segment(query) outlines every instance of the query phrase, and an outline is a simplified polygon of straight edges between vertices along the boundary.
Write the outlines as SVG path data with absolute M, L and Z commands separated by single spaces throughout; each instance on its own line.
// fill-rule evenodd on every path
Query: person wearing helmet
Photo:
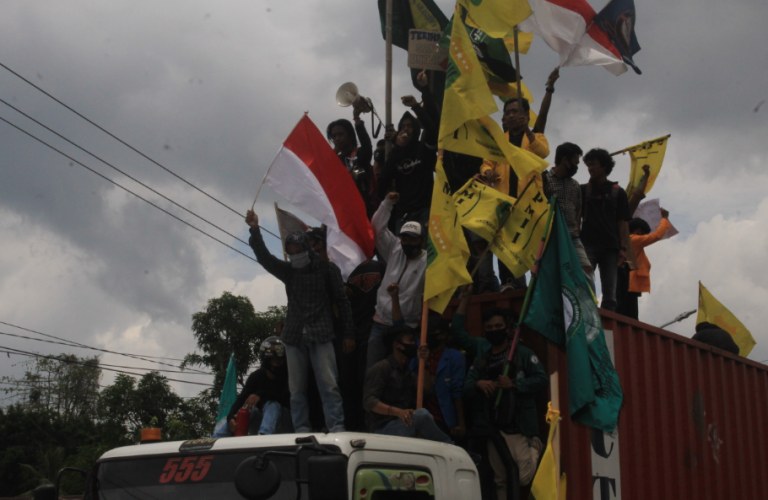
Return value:
M 258 355 L 260 366 L 257 370 L 250 374 L 243 389 L 233 404 L 227 418 L 228 426 L 221 428 L 226 432 L 221 432 L 213 437 L 225 437 L 233 435 L 236 425 L 236 415 L 241 408 L 245 408 L 251 411 L 249 434 L 267 435 L 272 434 L 293 432 L 290 409 L 290 395 L 288 383 L 288 374 L 285 351 L 285 346 L 279 337 L 271 336 L 261 342 Z

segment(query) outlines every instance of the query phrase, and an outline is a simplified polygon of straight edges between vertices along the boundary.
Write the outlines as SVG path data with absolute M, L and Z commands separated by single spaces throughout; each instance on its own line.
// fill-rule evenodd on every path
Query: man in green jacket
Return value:
M 507 376 L 502 375 L 511 344 L 513 321 L 508 311 L 500 308 L 493 308 L 483 313 L 484 339 L 476 338 L 473 347 L 477 356 L 465 382 L 463 395 L 473 412 L 473 424 L 475 429 L 489 429 L 499 432 L 519 470 L 520 485 L 524 486 L 532 482 L 543 447 L 539 434 L 535 401 L 535 394 L 547 386 L 548 380 L 546 372 L 534 352 L 526 347 L 518 344 Z M 488 445 L 489 460 L 494 471 L 494 479 L 499 500 L 507 500 L 507 485 L 506 468 L 493 442 L 489 440 Z M 469 345 L 468 335 L 465 330 L 458 335 L 453 330 L 460 343 Z M 501 403 L 496 410 L 495 405 L 498 391 L 502 391 Z

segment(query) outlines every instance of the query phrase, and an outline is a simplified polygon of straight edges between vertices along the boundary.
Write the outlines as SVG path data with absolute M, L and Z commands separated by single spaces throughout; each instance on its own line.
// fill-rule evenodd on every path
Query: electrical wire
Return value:
M 127 177 L 135 182 L 192 215 L 245 245 L 250 245 L 240 238 L 206 219 L 185 207 L 141 181 L 103 159 L 86 149 L 27 114 L 4 100 L 0 98 L 0 102 L 40 126 L 72 145 L 104 164 Z
M 159 361 L 155 361 L 147 358 L 169 359 L 179 361 L 185 361 L 177 358 L 167 358 L 118 352 L 110 350 L 93 347 L 78 342 L 72 341 L 59 337 L 37 331 L 2 321 L 0 323 L 11 327 L 26 331 L 65 342 L 60 345 L 65 345 L 98 351 L 108 353 L 159 364 L 176 368 L 181 368 L 177 365 L 171 364 Z M 206 372 L 189 367 L 188 371 L 197 372 L 201 374 L 212 375 L 210 372 Z M 3 333 L 5 335 L 14 336 L 34 340 L 43 340 L 22 336 L 17 334 Z M 59 342 L 50 342 L 52 343 L 59 344 Z
M 37 353 L 34 353 L 13 348 L 5 346 L 0 346 L 0 352 L 5 353 L 48 359 L 71 364 L 74 364 L 96 368 L 96 366 L 90 365 L 72 360 L 62 359 L 52 356 L 48 356 Z M 164 377 L 165 380 L 201 386 L 211 387 L 214 385 L 198 382 L 188 381 Z M 111 368 L 105 368 L 100 365 L 98 368 L 104 370 L 141 377 L 147 374 L 128 372 Z
M 0 116 L 0 121 L 4 122 L 28 136 L 44 145 L 73 162 L 81 166 L 116 186 L 131 194 L 174 218 L 193 229 L 247 258 L 255 262 L 259 262 L 255 258 L 248 255 L 232 246 L 175 215 L 111 179 L 70 156 L 46 142 L 4 118 Z
M 205 191 L 188 181 L 169 169 L 118 137 L 88 118 L 21 75 L 10 68 L 6 65 L 0 62 L 0 66 L 12 74 L 37 90 L 87 122 L 154 164 L 219 204 L 236 214 L 242 217 L 242 214 L 222 202 Z

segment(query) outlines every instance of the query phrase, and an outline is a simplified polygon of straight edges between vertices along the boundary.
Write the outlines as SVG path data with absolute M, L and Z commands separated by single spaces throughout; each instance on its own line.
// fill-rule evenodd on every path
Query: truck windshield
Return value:
M 239 463 L 257 453 L 263 453 L 267 449 L 260 449 L 243 452 L 218 453 L 187 455 L 178 455 L 157 457 L 151 456 L 101 462 L 98 466 L 97 479 L 91 491 L 99 493 L 93 497 L 103 500 L 140 500 L 163 499 L 215 500 L 242 499 L 234 486 L 234 476 Z M 282 484 L 272 500 L 296 500 L 297 496 L 295 477 L 295 461 L 289 457 L 270 457 L 277 466 L 282 476 Z M 293 451 L 282 448 L 281 451 Z

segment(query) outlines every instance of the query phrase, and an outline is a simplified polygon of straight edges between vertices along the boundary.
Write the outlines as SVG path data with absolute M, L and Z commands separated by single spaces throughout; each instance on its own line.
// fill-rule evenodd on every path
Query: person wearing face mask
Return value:
M 233 404 L 227 417 L 228 425 L 222 427 L 214 433 L 213 438 L 233 436 L 236 428 L 236 415 L 241 408 L 249 409 L 251 413 L 249 430 L 249 434 L 267 435 L 293 432 L 290 410 L 290 399 L 288 370 L 286 363 L 285 346 L 279 337 L 273 336 L 264 340 L 260 343 L 258 356 L 260 363 L 260 367 L 249 375 L 244 387 Z
M 544 172 L 542 177 L 544 192 L 548 199 L 556 194 L 558 206 L 565 219 L 571 237 L 582 267 L 591 287 L 594 289 L 594 271 L 588 258 L 583 244 L 580 238 L 581 215 L 582 203 L 581 189 L 577 181 L 573 178 L 579 168 L 580 159 L 583 153 L 582 149 L 576 144 L 566 142 L 556 147 L 555 165 Z
M 405 324 L 413 328 L 417 327 L 421 311 L 427 255 L 423 248 L 424 241 L 422 225 L 417 222 L 411 221 L 404 224 L 397 238 L 387 227 L 393 207 L 399 202 L 398 193 L 389 193 L 378 209 L 371 222 L 374 233 L 376 247 L 380 255 L 387 264 L 385 274 L 382 279 L 382 284 L 398 283 L 399 289 L 400 303 Z M 385 287 L 379 287 L 377 294 L 376 310 L 368 344 L 367 367 L 372 366 L 386 357 L 386 350 L 381 340 L 388 327 L 392 325 L 392 301 Z
M 307 396 L 308 374 L 311 366 L 314 373 L 322 402 L 326 426 L 330 432 L 341 432 L 345 431 L 342 401 L 338 385 L 338 375 L 333 342 L 336 334 L 334 326 L 334 310 L 338 311 L 339 334 L 343 337 L 342 346 L 345 353 L 354 351 L 355 346 L 352 314 L 339 268 L 335 264 L 322 260 L 313 249 L 306 233 L 302 231 L 294 231 L 287 236 L 285 247 L 290 262 L 286 262 L 272 255 L 266 247 L 260 232 L 257 215 L 249 209 L 245 221 L 250 227 L 250 243 L 258 261 L 267 271 L 285 284 L 288 302 L 286 319 L 281 338 L 286 347 L 291 397 L 291 412 L 294 427 L 297 433 L 311 432 Z
M 503 372 L 509 353 L 514 325 L 506 310 L 499 308 L 494 308 L 484 312 L 482 317 L 485 337 L 490 347 L 479 357 L 467 375 L 463 394 L 473 411 L 473 424 L 475 431 L 486 430 L 496 433 L 497 438 L 488 440 L 487 447 L 488 457 L 493 472 L 498 500 L 507 500 L 507 468 L 502 457 L 507 455 L 507 451 L 518 467 L 520 485 L 524 486 L 532 482 L 543 447 L 539 434 L 535 396 L 548 385 L 547 374 L 534 352 L 518 343 L 513 357 L 508 376 L 504 376 Z M 499 390 L 503 393 L 500 405 L 496 408 L 495 404 Z M 496 448 L 506 445 L 506 450 Z
M 428 359 L 430 352 L 427 346 L 416 347 L 414 330 L 407 326 L 398 325 L 389 328 L 382 339 L 389 353 L 387 358 L 370 367 L 366 375 L 364 395 L 363 399 L 368 429 L 371 433 L 405 437 L 415 437 L 420 434 L 423 439 L 451 443 L 451 438 L 437 426 L 431 413 L 425 407 L 414 411 L 417 387 L 417 375 L 408 368 L 414 358 Z

